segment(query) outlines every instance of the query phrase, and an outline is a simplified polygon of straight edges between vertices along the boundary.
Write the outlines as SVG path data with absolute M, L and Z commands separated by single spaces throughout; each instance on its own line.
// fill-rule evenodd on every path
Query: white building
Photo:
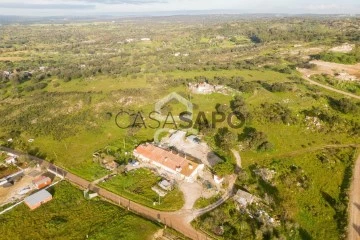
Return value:
M 164 170 L 169 173 L 178 177 L 188 182 L 194 182 L 198 175 L 200 170 L 204 169 L 204 164 L 198 164 L 170 151 L 156 146 L 151 144 L 143 144 L 139 146 L 134 150 L 134 156 L 138 159 L 143 162 L 149 163 L 155 166 Z

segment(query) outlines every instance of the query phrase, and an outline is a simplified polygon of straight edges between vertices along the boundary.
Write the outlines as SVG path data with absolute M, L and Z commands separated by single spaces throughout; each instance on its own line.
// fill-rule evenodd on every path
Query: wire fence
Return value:
M 174 229 L 189 238 L 197 240 L 207 240 L 212 238 L 203 232 L 200 232 L 194 229 L 190 224 L 185 222 L 184 218 L 185 217 L 178 213 L 166 212 L 162 212 L 142 205 L 120 196 L 113 193 L 109 191 L 94 185 L 90 182 L 71 173 L 70 173 L 63 169 L 40 158 L 29 155 L 26 155 L 31 159 L 37 161 L 42 167 L 46 168 L 58 176 L 66 179 L 70 182 L 84 189 L 88 189 L 98 194 L 98 195 L 106 200 L 118 205 L 138 215 L 155 222 L 158 222 L 166 226 Z M 4 150 L 19 155 L 23 155 L 23 153 L 4 147 L 0 147 L 0 150 Z
M 186 224 L 179 214 L 173 213 L 163 212 L 153 209 L 147 207 L 120 196 L 107 190 L 93 185 L 89 182 L 77 176 L 70 173 L 66 173 L 65 178 L 71 182 L 85 189 L 88 189 L 96 193 L 103 198 L 124 208 L 138 215 L 153 221 L 158 222 L 169 227 L 174 229 L 189 238 L 198 240 L 202 240 L 213 239 L 202 232 L 199 232 L 192 228 L 190 224 Z

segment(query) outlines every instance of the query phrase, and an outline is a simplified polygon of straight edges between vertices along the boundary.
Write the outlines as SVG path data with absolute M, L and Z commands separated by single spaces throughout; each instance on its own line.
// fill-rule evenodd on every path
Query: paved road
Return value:
M 357 161 L 356 160 L 353 176 L 353 180 L 350 192 L 349 211 L 349 216 L 348 239 L 351 240 L 359 240 L 360 238 L 360 156 L 359 154 Z
M 336 89 L 332 87 L 319 83 L 310 79 L 310 78 L 303 75 L 303 78 L 312 84 L 313 84 L 326 89 L 331 91 L 336 92 L 340 94 L 342 94 L 352 98 L 355 98 L 360 100 L 360 96 L 347 92 L 339 90 L 340 89 Z
M 131 201 L 127 199 L 95 185 L 92 183 L 61 168 L 42 159 L 28 155 L 30 159 L 37 161 L 42 167 L 45 167 L 63 177 L 70 182 L 84 189 L 88 189 L 99 194 L 103 198 L 108 201 L 121 206 L 137 214 L 153 221 L 157 221 L 176 230 L 189 238 L 199 240 L 212 239 L 203 233 L 196 230 L 192 227 L 189 220 L 201 215 L 215 208 L 232 196 L 232 191 L 229 190 L 219 201 L 203 209 L 194 211 L 190 210 L 186 211 L 170 212 L 164 212 L 153 209 Z M 24 153 L 8 148 L 0 147 L 0 149 L 17 155 L 21 155 Z M 233 186 L 237 177 L 232 177 L 229 185 Z

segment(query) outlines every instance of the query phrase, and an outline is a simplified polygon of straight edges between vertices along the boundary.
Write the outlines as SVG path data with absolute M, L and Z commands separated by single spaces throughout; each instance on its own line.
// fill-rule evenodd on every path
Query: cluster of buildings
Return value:
M 160 144 L 147 143 L 139 145 L 132 154 L 141 162 L 149 164 L 159 169 L 164 171 L 179 180 L 183 180 L 187 182 L 192 182 L 196 181 L 199 175 L 203 175 L 203 170 L 205 166 L 211 168 L 218 163 L 222 161 L 210 148 L 206 143 L 200 141 L 198 137 L 194 135 L 186 136 L 186 132 L 182 131 L 175 131 L 171 133 L 169 137 L 164 139 Z M 213 181 L 217 184 L 221 184 L 224 179 L 215 175 Z M 169 184 L 165 182 L 163 184 L 162 189 L 166 189 Z
M 10 153 L 4 153 L 4 152 L 1 154 L 6 154 L 7 157 L 5 159 L 3 163 L 3 164 L 8 165 L 14 165 L 18 162 L 17 161 L 18 156 L 14 154 Z
M 202 94 L 206 95 L 207 94 L 218 93 L 227 94 L 228 90 L 227 88 L 221 85 L 212 85 L 206 82 L 201 82 L 203 83 L 189 83 L 189 88 L 192 93 L 197 94 Z
M 1 162 L 0 163 L 0 169 L 8 173 L 5 175 L 1 174 L 1 171 L 0 174 L 4 176 L 0 177 L 0 186 L 4 186 L 4 185 L 13 183 L 19 179 L 24 176 L 23 170 L 17 167 L 17 160 L 18 156 L 14 154 L 10 153 L 0 152 L 0 156 L 5 156 L 5 159 Z
M 31 181 L 31 184 L 17 192 L 18 195 L 24 195 L 34 190 L 41 190 L 39 191 L 29 196 L 24 199 L 24 203 L 32 210 L 36 209 L 42 204 L 51 200 L 52 198 L 51 194 L 45 190 L 40 189 L 43 189 L 51 184 L 52 182 L 51 178 L 44 176 L 40 176 Z M 17 160 L 18 156 L 14 154 L 10 153 L 2 152 L 3 160 L 1 164 L 4 168 L 9 167 L 12 165 L 16 167 L 15 170 L 0 180 L 0 186 L 4 187 L 8 185 L 12 185 L 16 182 L 21 179 L 25 176 L 25 171 L 22 169 L 16 166 Z M 6 157 L 4 160 L 4 155 Z
M 190 182 L 194 182 L 196 179 L 200 170 L 204 169 L 204 164 L 196 162 L 192 160 L 187 158 L 186 155 L 181 154 L 173 150 L 166 149 L 155 145 L 150 143 L 146 143 L 138 146 L 134 151 L 134 156 L 138 159 L 143 162 L 149 163 L 157 167 L 162 169 L 171 174 L 177 176 L 186 181 Z
M 32 210 L 33 210 L 39 207 L 43 204 L 52 200 L 52 195 L 46 190 L 44 188 L 50 185 L 52 181 L 49 177 L 44 176 L 40 176 L 32 181 L 33 186 L 31 186 L 35 189 L 40 190 L 40 191 L 37 192 L 29 196 L 24 199 L 24 203 Z
M 199 160 L 199 161 L 203 163 L 210 168 L 214 166 L 222 161 L 211 149 L 206 143 L 201 141 L 198 137 L 194 135 L 186 136 L 187 133 L 183 131 L 173 131 L 168 138 L 164 138 L 161 143 L 163 145 L 168 147 L 177 149 L 180 152 Z

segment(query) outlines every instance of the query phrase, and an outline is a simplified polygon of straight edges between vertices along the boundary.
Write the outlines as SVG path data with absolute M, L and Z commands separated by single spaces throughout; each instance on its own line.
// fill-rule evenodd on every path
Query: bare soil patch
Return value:
M 312 75 L 319 74 L 328 74 L 332 76 L 340 76 L 339 80 L 348 80 L 340 77 L 345 75 L 348 76 L 349 80 L 354 79 L 353 77 L 355 77 L 358 81 L 360 78 L 360 63 L 353 65 L 348 65 L 335 63 L 327 62 L 316 60 L 310 62 L 311 64 L 315 64 L 317 68 L 311 69 L 301 69 L 301 72 L 304 74 L 308 77 Z

